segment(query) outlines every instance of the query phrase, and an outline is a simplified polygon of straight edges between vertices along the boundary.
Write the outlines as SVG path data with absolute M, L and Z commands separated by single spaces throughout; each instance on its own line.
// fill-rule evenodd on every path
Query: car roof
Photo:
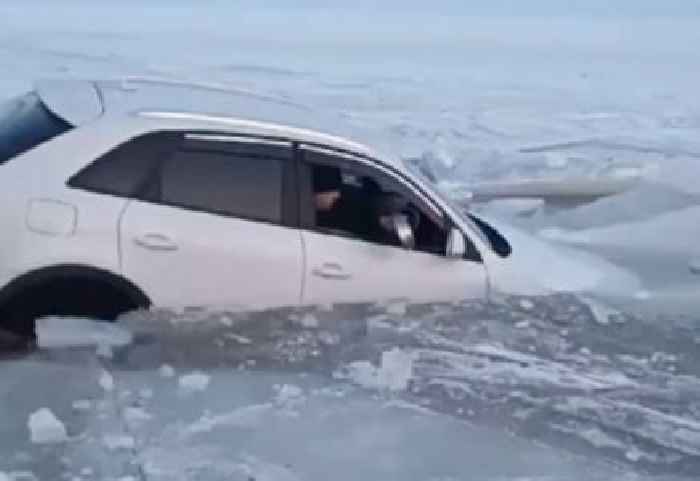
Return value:
M 179 121 L 187 129 L 199 127 L 206 130 L 234 131 L 244 125 L 246 131 L 267 135 L 272 134 L 321 144 L 377 158 L 405 172 L 405 165 L 386 150 L 378 147 L 376 141 L 372 147 L 360 140 L 374 136 L 345 123 L 340 115 L 327 114 L 285 98 L 272 96 L 245 89 L 215 84 L 191 83 L 172 80 L 144 78 L 140 77 L 115 80 L 82 81 L 78 80 L 44 80 L 36 84 L 37 91 L 48 108 L 74 125 L 82 125 L 103 116 L 125 115 L 160 119 L 170 125 Z

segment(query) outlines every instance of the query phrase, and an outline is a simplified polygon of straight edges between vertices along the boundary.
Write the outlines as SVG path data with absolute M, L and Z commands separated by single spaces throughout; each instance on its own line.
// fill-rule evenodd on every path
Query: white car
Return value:
M 460 212 L 428 182 L 399 161 L 335 133 L 333 124 L 304 107 L 250 93 L 201 86 L 143 80 L 121 81 L 52 81 L 37 84 L 35 90 L 0 106 L 0 324 L 8 332 L 32 335 L 35 318 L 47 315 L 76 315 L 112 319 L 126 311 L 153 306 L 175 308 L 198 306 L 259 310 L 270 307 L 383 301 L 401 299 L 422 302 L 488 298 L 493 273 L 501 273 L 511 249 L 507 241 L 485 222 Z

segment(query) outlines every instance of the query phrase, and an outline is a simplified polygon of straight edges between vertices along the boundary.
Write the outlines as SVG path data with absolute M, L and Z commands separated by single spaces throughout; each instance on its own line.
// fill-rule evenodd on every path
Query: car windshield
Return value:
M 35 92 L 30 92 L 0 104 L 0 165 L 19 155 L 71 129 L 71 125 L 48 110 Z

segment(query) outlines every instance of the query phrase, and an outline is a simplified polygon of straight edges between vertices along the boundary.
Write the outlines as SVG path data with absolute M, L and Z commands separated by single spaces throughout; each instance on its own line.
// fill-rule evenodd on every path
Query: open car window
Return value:
M 313 151 L 303 151 L 303 170 L 308 188 L 301 191 L 306 197 L 303 201 L 309 214 L 306 226 L 326 233 L 356 238 L 363 241 L 401 248 L 401 243 L 396 235 L 385 222 L 389 204 L 400 205 L 400 212 L 406 215 L 413 229 L 416 240 L 415 250 L 444 256 L 447 237 L 447 228 L 445 220 L 437 215 L 406 187 L 390 176 L 376 169 L 356 164 L 341 156 Z M 327 196 L 331 196 L 332 207 L 323 205 Z

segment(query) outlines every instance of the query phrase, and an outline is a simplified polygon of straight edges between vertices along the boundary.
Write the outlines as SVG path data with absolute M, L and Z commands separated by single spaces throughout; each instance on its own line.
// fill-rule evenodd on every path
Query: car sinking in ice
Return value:
M 281 306 L 322 305 L 399 300 L 431 302 L 485 299 L 497 291 L 534 294 L 560 289 L 585 291 L 605 280 L 612 286 L 626 285 L 630 279 L 610 264 L 553 246 L 504 225 L 497 225 L 463 211 L 427 180 L 398 159 L 356 141 L 330 120 L 291 102 L 241 90 L 143 79 L 111 81 L 48 81 L 38 83 L 35 89 L 0 106 L 0 317 L 4 330 L 31 335 L 35 319 L 49 315 L 73 315 L 112 319 L 127 311 L 143 308 L 201 306 L 255 310 Z

